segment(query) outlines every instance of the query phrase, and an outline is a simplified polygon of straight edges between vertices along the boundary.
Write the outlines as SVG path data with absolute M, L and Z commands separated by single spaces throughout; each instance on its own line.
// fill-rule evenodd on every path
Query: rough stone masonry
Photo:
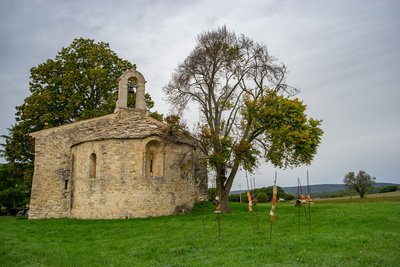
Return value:
M 32 188 L 29 218 L 74 218 L 97 219 L 130 218 L 169 215 L 193 208 L 196 197 L 207 197 L 207 173 L 205 161 L 193 138 L 181 132 L 171 137 L 165 130 L 167 125 L 152 118 L 148 114 L 144 97 L 145 93 L 145 79 L 137 70 L 128 70 L 119 79 L 119 91 L 115 112 L 109 115 L 42 130 L 31 134 L 35 141 L 35 163 Z M 136 108 L 127 107 L 128 84 L 134 84 L 136 91 Z

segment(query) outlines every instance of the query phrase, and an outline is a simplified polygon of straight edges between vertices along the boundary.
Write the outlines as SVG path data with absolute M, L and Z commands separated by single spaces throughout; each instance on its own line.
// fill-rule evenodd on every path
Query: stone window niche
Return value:
M 90 156 L 90 178 L 95 178 L 96 176 L 96 166 L 97 162 L 96 164 L 97 159 L 96 158 L 96 154 L 94 153 L 93 152 Z
M 161 150 L 161 144 L 158 140 L 153 140 L 146 144 L 145 161 L 145 173 L 147 177 L 162 177 L 163 175 L 163 154 Z

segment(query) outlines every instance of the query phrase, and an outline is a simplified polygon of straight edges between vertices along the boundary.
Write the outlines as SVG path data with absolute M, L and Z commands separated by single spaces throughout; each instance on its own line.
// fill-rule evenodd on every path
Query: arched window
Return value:
M 95 178 L 96 176 L 96 155 L 97 154 L 93 153 L 90 156 L 90 178 Z
M 163 176 L 163 157 L 161 151 L 161 144 L 160 142 L 156 140 L 152 140 L 146 145 L 145 162 L 145 172 L 146 176 L 151 177 L 159 177 Z
M 68 190 L 69 188 L 69 180 L 67 179 L 65 180 L 64 181 L 64 190 Z
M 153 176 L 153 159 L 154 155 L 150 155 L 150 176 Z

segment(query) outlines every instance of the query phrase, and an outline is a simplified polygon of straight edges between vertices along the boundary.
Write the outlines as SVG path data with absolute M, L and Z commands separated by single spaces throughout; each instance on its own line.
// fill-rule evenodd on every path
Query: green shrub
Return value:
M 260 194 L 259 192 L 256 196 L 259 203 L 264 203 L 268 202 L 269 199 L 268 198 L 267 194 L 262 192 Z
M 379 193 L 394 192 L 398 190 L 398 187 L 394 185 L 395 186 L 386 186 L 382 187 L 379 191 Z
M 208 197 L 210 201 L 211 199 L 211 201 L 215 199 L 216 195 L 216 188 L 208 188 Z
M 247 194 L 248 193 L 242 193 L 242 202 L 244 203 L 248 203 Z
M 290 200 L 288 201 L 293 200 L 295 199 L 295 198 L 293 194 L 285 194 L 285 200 Z
M 232 202 L 240 202 L 240 194 L 231 194 L 233 195 L 229 195 L 229 201 Z

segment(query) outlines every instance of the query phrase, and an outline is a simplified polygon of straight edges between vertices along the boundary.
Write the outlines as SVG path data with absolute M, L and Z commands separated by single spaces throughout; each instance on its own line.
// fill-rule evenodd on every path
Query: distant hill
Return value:
M 319 184 L 317 185 L 310 185 L 310 190 L 312 194 L 320 193 L 325 192 L 334 192 L 339 191 L 346 190 L 346 188 L 344 184 Z M 291 187 L 283 187 L 285 193 L 297 195 L 298 186 L 293 186 Z M 400 184 L 390 183 L 376 183 L 375 182 L 374 187 L 378 187 L 396 185 L 398 186 Z M 308 192 L 307 188 L 308 187 L 303 185 L 300 190 L 305 194 Z M 231 191 L 230 194 L 238 194 L 241 192 L 238 190 L 234 190 L 236 191 Z M 246 190 L 242 190 L 243 193 Z
M 310 189 L 311 193 L 316 194 L 314 193 L 329 192 L 334 192 L 343 190 L 347 190 L 344 184 L 320 184 L 318 185 L 310 185 Z M 291 187 L 283 187 L 285 193 L 293 194 L 297 194 L 298 188 L 297 186 L 293 186 Z M 378 187 L 394 185 L 398 185 L 399 184 L 389 183 L 376 183 L 375 182 L 374 187 Z M 304 193 L 308 193 L 307 186 L 302 185 L 304 186 L 301 186 L 301 191 Z
M 313 194 L 321 192 L 333 192 L 337 191 L 344 190 L 346 189 L 344 184 L 321 184 L 317 185 L 310 185 L 310 190 Z M 292 194 L 296 195 L 298 192 L 298 188 L 297 186 L 294 186 L 290 187 L 283 187 L 285 193 Z M 308 192 L 307 186 L 302 185 L 300 191 L 301 192 L 305 193 L 304 194 Z

